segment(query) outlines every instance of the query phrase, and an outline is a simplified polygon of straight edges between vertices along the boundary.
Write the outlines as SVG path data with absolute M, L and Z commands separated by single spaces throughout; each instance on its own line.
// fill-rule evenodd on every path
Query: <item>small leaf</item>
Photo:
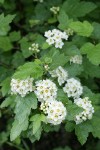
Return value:
M 69 25 L 70 28 L 78 34 L 78 35 L 83 36 L 89 37 L 93 31 L 93 27 L 88 21 L 84 21 L 83 23 L 79 21 L 75 21 L 77 22 L 71 22 Z
M 89 132 L 92 132 L 92 127 L 89 121 L 85 121 L 87 122 L 84 122 L 78 125 L 76 125 L 75 130 L 75 134 L 76 134 L 79 141 L 82 145 L 85 143 L 89 134 Z
M 0 106 L 0 108 L 8 107 L 10 104 L 11 106 L 14 100 L 14 96 L 9 96 L 11 97 L 8 97 L 4 100 Z

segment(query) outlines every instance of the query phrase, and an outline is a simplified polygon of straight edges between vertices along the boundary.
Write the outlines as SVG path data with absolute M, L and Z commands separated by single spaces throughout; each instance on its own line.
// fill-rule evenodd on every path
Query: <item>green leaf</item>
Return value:
M 93 65 L 91 62 L 90 63 L 88 59 L 84 59 L 83 61 L 83 65 L 84 71 L 82 74 L 82 75 L 86 75 L 93 78 L 94 77 L 95 77 L 99 78 L 100 76 L 100 66 Z M 95 73 L 94 74 L 94 72 L 95 72 Z
M 1 84 L 2 88 L 1 89 L 2 95 L 4 96 L 8 94 L 10 90 L 10 83 L 11 79 L 10 78 L 6 78 Z
M 83 111 L 84 110 L 80 107 L 79 107 L 75 104 L 70 101 L 69 101 L 67 105 L 66 104 L 67 112 L 67 120 L 70 120 L 68 121 L 74 120 L 76 115 Z
M 62 8 L 64 10 L 65 10 L 69 17 L 74 18 L 78 17 L 82 17 L 94 10 L 97 6 L 93 3 L 91 2 L 83 2 L 85 1 L 80 2 L 80 0 L 74 0 L 70 1 L 72 0 L 68 0 L 64 2 Z
M 100 44 L 97 44 L 96 46 L 90 43 L 86 43 L 81 47 L 81 51 L 83 54 L 87 54 L 87 57 L 91 63 L 95 65 L 99 65 L 100 63 Z
M 0 0 L 0 4 L 1 2 L 3 5 L 4 1 L 5 0 Z
M 21 134 L 21 132 L 26 130 L 28 126 L 28 117 L 26 117 L 23 122 L 20 123 L 19 121 L 15 119 L 15 121 L 13 123 L 10 135 L 10 140 L 13 141 Z
M 76 134 L 79 141 L 82 145 L 85 143 L 89 134 L 89 132 L 93 132 L 91 131 L 93 130 L 91 125 L 89 121 L 85 121 L 87 122 L 84 122 L 78 125 L 76 125 L 75 130 L 75 134 Z
M 30 119 L 30 121 L 33 121 L 33 134 L 35 135 L 41 127 L 41 121 L 45 121 L 45 116 L 42 114 L 35 114 L 37 115 L 33 115 Z
M 30 62 L 26 63 L 22 66 L 20 66 L 13 76 L 13 78 L 24 79 L 30 76 L 37 79 L 38 78 L 42 76 L 43 74 L 43 69 L 41 65 L 40 65 L 36 62 Z
M 31 47 L 31 43 L 27 41 L 29 40 L 25 37 L 24 37 L 20 40 L 19 44 L 20 43 L 22 53 L 25 59 L 26 58 L 27 58 L 32 55 L 32 52 L 30 51 L 29 50 L 30 45 Z
M 69 20 L 68 16 L 65 11 L 61 10 L 58 16 L 59 26 L 58 27 L 63 30 L 67 29 L 70 22 L 72 22 L 72 19 Z
M 10 40 L 13 42 L 20 40 L 21 36 L 20 32 L 18 31 L 19 32 L 15 31 L 13 33 L 12 31 L 9 35 Z
M 61 101 L 66 104 L 68 101 L 68 97 L 67 96 L 62 89 L 58 89 L 57 94 L 57 100 Z
M 100 125 L 99 127 L 100 123 L 100 110 L 98 111 L 94 114 L 92 120 L 91 118 L 91 122 L 93 129 L 92 133 L 94 137 L 100 138 Z
M 15 112 L 16 116 L 15 117 L 20 123 L 24 121 L 27 116 L 29 116 L 29 115 L 31 111 L 31 109 L 36 109 L 37 107 L 37 99 L 34 93 L 31 93 L 29 94 L 23 98 L 18 96 L 17 95 L 16 102 L 17 104 L 16 105 Z
M 44 50 L 49 48 L 50 46 L 46 41 L 44 44 L 43 42 L 42 49 Z
M 16 97 L 16 104 L 17 102 L 15 109 L 15 115 L 16 113 L 15 118 L 15 120 L 14 120 L 10 135 L 10 137 L 11 141 L 15 140 L 19 135 L 20 137 L 21 132 L 26 130 L 28 126 L 28 118 L 30 114 L 31 110 L 32 109 L 36 109 L 37 107 L 37 99 L 35 95 L 33 94 L 35 93 L 30 93 L 30 94 L 23 98 L 19 96 Z
M 11 97 L 8 97 L 1 103 L 0 108 L 8 107 L 8 106 L 12 105 L 12 104 L 14 100 L 14 96 L 9 96 Z
M 8 15 L 4 17 L 4 14 L 1 14 L 0 17 L 0 35 L 2 36 L 6 35 L 9 30 L 10 30 L 10 26 L 9 25 L 15 17 L 15 15 Z M 2 2 L 3 2 L 3 1 L 2 0 Z
M 81 74 L 83 70 L 83 66 L 78 64 L 66 64 L 66 70 L 67 70 L 70 77 L 74 77 Z
M 10 40 L 9 37 L 3 36 L 1 37 L 0 38 L 0 48 L 4 51 L 10 51 L 12 49 L 12 45 Z
M 17 51 L 13 56 L 12 63 L 15 68 L 20 67 L 18 66 L 23 65 L 25 60 L 21 52 Z
M 69 25 L 70 28 L 78 34 L 78 35 L 83 36 L 89 37 L 93 31 L 93 27 L 88 21 L 84 21 L 83 23 L 79 21 L 74 21 L 76 22 L 71 22 Z
M 60 52 L 54 48 L 53 49 L 52 48 L 48 54 L 50 57 L 51 55 L 52 60 L 52 64 L 51 62 L 50 67 L 51 70 L 55 69 L 59 66 L 64 66 L 67 62 L 68 61 L 65 55 L 64 54 L 60 54 Z
M 66 125 L 65 126 L 65 130 L 68 132 L 72 132 L 73 131 L 75 127 L 75 123 L 67 121 Z
M 37 140 L 39 140 L 41 135 L 42 129 L 41 123 L 44 122 L 46 123 L 46 119 L 45 115 L 41 114 L 35 114 L 37 115 L 33 115 L 30 119 L 31 122 L 32 120 L 32 126 L 33 134 Z

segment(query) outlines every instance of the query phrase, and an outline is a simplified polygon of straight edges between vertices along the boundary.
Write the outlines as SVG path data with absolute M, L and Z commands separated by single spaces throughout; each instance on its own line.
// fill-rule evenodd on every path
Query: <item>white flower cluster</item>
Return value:
M 30 48 L 29 46 L 29 50 L 35 52 L 33 53 L 37 53 L 40 52 L 39 47 L 40 46 L 36 43 L 33 43 L 31 46 Z
M 74 55 L 76 56 L 72 56 L 70 59 L 70 63 L 82 64 L 82 56 L 80 55 Z
M 45 80 L 40 80 L 36 82 L 36 87 L 35 91 L 34 91 L 38 99 L 38 101 L 42 102 L 45 101 L 54 100 L 57 96 L 57 89 L 56 84 L 51 81 L 52 80 L 47 79 Z
M 81 107 L 85 110 L 77 115 L 76 116 L 75 120 L 76 124 L 78 124 L 82 123 L 82 122 L 87 120 L 88 119 L 92 119 L 93 114 L 94 112 L 94 108 L 91 103 L 91 100 L 90 102 L 88 97 L 86 97 L 82 99 L 83 98 L 81 98 L 74 100 L 74 103 L 80 107 Z
M 67 80 L 68 76 L 68 74 L 66 70 L 65 70 L 60 66 L 54 70 L 49 72 L 50 73 L 52 77 L 57 77 L 58 78 L 58 82 L 60 86 Z
M 57 125 L 60 124 L 64 119 L 65 121 L 65 118 L 67 114 L 66 108 L 64 106 L 62 102 L 55 100 L 56 101 L 52 100 L 54 101 L 45 102 L 41 103 L 41 111 L 42 109 L 44 113 L 47 114 L 47 122 L 53 124 L 53 125 Z
M 54 44 L 56 48 L 60 48 L 61 49 L 62 48 L 64 44 L 62 40 L 62 39 L 67 40 L 68 38 L 68 34 L 67 36 L 66 32 L 61 32 L 61 31 L 57 29 L 53 29 L 53 30 L 46 31 L 44 36 L 48 39 L 46 41 L 49 45 L 53 45 Z
M 83 86 L 82 88 L 81 83 L 77 80 L 73 78 L 69 78 L 71 79 L 68 79 L 66 85 L 65 83 L 65 87 L 63 87 L 64 92 L 67 93 L 68 97 L 79 98 L 80 96 L 83 92 Z
M 33 91 L 33 78 L 28 78 L 24 80 L 14 79 L 11 80 L 11 94 L 18 94 L 22 96 L 20 97 L 24 97 L 27 95 L 25 94 L 29 94 L 28 93 Z
M 59 7 L 54 7 L 54 6 L 50 8 L 50 11 L 54 13 L 55 15 L 58 14 L 58 13 L 60 9 Z

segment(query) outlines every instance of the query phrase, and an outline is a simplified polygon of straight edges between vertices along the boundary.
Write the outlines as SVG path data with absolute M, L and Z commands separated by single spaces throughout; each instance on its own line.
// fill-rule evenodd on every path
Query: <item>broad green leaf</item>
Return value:
M 52 63 L 50 64 L 50 68 L 51 70 L 55 69 L 59 66 L 64 66 L 67 62 L 68 61 L 65 55 L 64 54 L 60 54 L 60 52 L 54 48 L 52 49 L 51 50 L 48 54 L 49 57 L 50 55 L 52 59 Z
M 65 65 L 67 72 L 68 70 L 68 73 L 70 77 L 74 77 L 81 74 L 83 70 L 83 66 L 78 64 L 66 64 L 66 67 Z
M 10 26 L 9 25 L 15 17 L 15 15 L 10 15 L 4 16 L 4 14 L 1 14 L 0 17 L 0 35 L 2 36 L 6 35 L 9 30 L 10 30 Z M 2 0 L 2 2 L 3 2 L 3 1 Z
M 81 48 L 82 49 L 80 49 L 82 54 L 87 54 L 91 52 L 94 47 L 94 45 L 93 44 L 88 42 L 89 43 L 85 43 Z
M 37 115 L 33 115 L 30 119 L 30 121 L 33 121 L 33 134 L 35 135 L 41 127 L 41 122 L 44 121 L 45 121 L 45 116 L 42 114 L 35 114 Z
M 15 120 L 14 120 L 10 135 L 10 137 L 11 141 L 15 140 L 19 135 L 20 137 L 21 132 L 26 130 L 28 126 L 28 118 L 30 114 L 31 110 L 32 109 L 36 109 L 37 107 L 37 99 L 35 95 L 33 94 L 35 93 L 31 93 L 28 95 L 24 98 L 23 98 L 19 96 L 16 97 L 16 104 L 17 102 L 15 109 Z
M 10 40 L 9 37 L 5 36 L 1 36 L 0 39 L 0 49 L 2 49 L 4 51 L 10 51 L 12 49 L 12 45 Z
M 66 104 L 68 101 L 68 97 L 67 96 L 62 89 L 58 89 L 57 94 L 57 100 L 61 101 Z
M 22 66 L 20 66 L 13 76 L 13 78 L 24 79 L 30 76 L 34 78 L 38 78 L 42 76 L 43 74 L 43 70 L 42 66 L 37 63 L 33 62 L 30 62 L 26 63 Z
M 73 131 L 75 127 L 75 123 L 74 122 L 70 122 L 68 120 L 65 126 L 65 130 L 68 132 L 72 132 Z
M 10 83 L 11 79 L 10 78 L 6 78 L 1 84 L 2 88 L 1 89 L 2 95 L 4 96 L 9 93 L 10 89 Z
M 0 0 L 0 4 L 1 2 L 3 5 L 4 1 L 5 0 Z
M 92 132 L 93 129 L 89 121 L 85 121 L 87 122 L 84 122 L 78 125 L 76 125 L 75 130 L 75 134 L 76 134 L 79 141 L 82 145 L 85 143 L 90 132 Z
M 67 120 L 69 120 L 70 121 L 75 119 L 75 116 L 79 114 L 79 113 L 83 111 L 84 110 L 80 107 L 79 107 L 70 101 L 69 101 L 67 105 L 66 104 L 67 112 L 67 118 L 66 116 Z
M 13 42 L 20 40 L 21 36 L 20 32 L 18 31 L 19 32 L 15 31 L 13 33 L 12 31 L 9 35 L 10 40 Z
M 83 54 L 87 54 L 87 57 L 91 63 L 95 65 L 99 65 L 100 63 L 100 44 L 97 44 L 96 46 L 90 43 L 86 43 L 81 47 L 81 51 Z
M 91 122 L 93 129 L 92 133 L 94 137 L 100 138 L 100 125 L 99 127 L 100 123 L 100 110 L 94 114 L 92 120 L 91 118 Z
M 69 25 L 70 28 L 78 34 L 78 35 L 83 36 L 89 37 L 93 31 L 93 26 L 87 21 L 82 22 L 78 21 L 74 21 L 76 22 L 71 22 Z
M 58 16 L 59 26 L 58 27 L 63 30 L 68 29 L 68 24 L 73 21 L 72 20 L 72 19 L 69 20 L 68 16 L 65 11 L 61 10 Z
M 19 44 L 20 43 L 21 50 L 24 57 L 25 58 L 27 58 L 32 55 L 32 52 L 30 51 L 29 50 L 30 45 L 31 47 L 31 43 L 27 41 L 29 40 L 25 37 L 24 37 L 20 40 Z
M 85 59 L 84 58 L 83 63 L 84 72 L 82 72 L 82 76 L 85 75 L 91 77 L 95 77 L 99 78 L 100 76 L 100 66 L 93 65 L 92 63 L 87 60 L 89 59 Z M 95 72 L 95 73 L 94 74 L 94 72 Z
M 62 8 L 64 10 L 65 10 L 69 17 L 74 18 L 79 17 L 83 17 L 84 16 L 95 9 L 96 7 L 96 6 L 94 3 L 90 2 L 86 2 L 84 1 L 80 2 L 80 0 L 68 0 L 64 2 Z
M 100 40 L 100 24 L 96 22 L 95 22 L 92 24 L 94 28 L 92 35 L 93 38 L 96 39 Z
M 21 52 L 17 51 L 13 56 L 12 63 L 12 65 L 16 68 L 20 66 L 21 65 L 23 65 L 25 60 Z
M 1 103 L 0 108 L 8 107 L 8 106 L 12 105 L 12 104 L 14 101 L 14 96 L 9 96 L 11 97 L 8 97 Z
M 31 93 L 29 94 L 23 98 L 22 99 L 19 95 L 16 99 L 16 104 L 17 102 L 16 106 L 15 111 L 16 116 L 15 117 L 20 123 L 24 121 L 27 116 L 29 116 L 29 115 L 31 111 L 31 109 L 36 109 L 37 107 L 37 99 L 34 93 Z
M 43 42 L 42 49 L 44 50 L 49 48 L 50 46 L 46 41 L 44 44 Z
M 26 117 L 24 121 L 20 123 L 16 118 L 15 121 L 13 123 L 10 135 L 10 140 L 13 141 L 21 134 L 21 132 L 26 130 L 28 126 L 28 117 Z

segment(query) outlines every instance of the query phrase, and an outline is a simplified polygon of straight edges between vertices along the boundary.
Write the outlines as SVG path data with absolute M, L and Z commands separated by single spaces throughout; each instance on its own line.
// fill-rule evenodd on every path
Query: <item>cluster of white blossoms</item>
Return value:
M 29 47 L 29 50 L 35 53 L 36 53 L 40 52 L 39 47 L 40 46 L 36 43 L 34 43 L 30 46 L 32 47 Z
M 80 55 L 74 55 L 76 56 L 72 56 L 70 59 L 70 63 L 81 64 L 82 64 L 82 56 Z
M 66 85 L 65 83 L 65 87 L 63 87 L 64 92 L 67 93 L 68 97 L 79 98 L 80 96 L 83 92 L 83 86 L 82 88 L 81 83 L 77 80 L 73 78 L 69 78 L 71 79 L 68 79 Z
M 38 101 L 42 102 L 45 101 L 54 100 L 57 96 L 57 89 L 56 84 L 51 81 L 52 80 L 47 79 L 45 80 L 40 80 L 36 82 L 36 87 L 35 91 L 34 91 L 38 99 Z
M 90 102 L 88 97 L 84 97 L 86 98 L 81 99 L 83 98 L 76 99 L 75 98 L 74 103 L 80 107 L 82 107 L 84 109 L 83 112 L 82 112 L 77 115 L 76 114 L 75 120 L 76 124 L 78 124 L 82 123 L 82 122 L 87 120 L 88 118 L 89 120 L 92 119 L 93 114 L 94 112 L 94 108 L 91 103 L 91 100 Z
M 56 15 L 57 15 L 60 9 L 59 7 L 54 7 L 54 6 L 50 8 L 50 11 L 54 13 Z
M 11 87 L 11 94 L 18 94 L 22 96 L 20 97 L 24 97 L 27 95 L 25 94 L 29 94 L 28 93 L 33 91 L 33 78 L 28 78 L 24 80 L 14 79 L 11 80 L 11 85 L 10 83 Z
M 67 36 L 66 32 L 61 32 L 61 31 L 57 29 L 53 29 L 53 30 L 46 31 L 44 36 L 48 39 L 46 41 L 49 45 L 53 45 L 54 44 L 56 48 L 60 48 L 61 49 L 62 48 L 64 44 L 62 40 L 64 39 L 65 40 L 69 39 L 68 38 L 68 34 Z
M 60 66 L 54 70 L 49 72 L 50 73 L 52 77 L 57 77 L 58 78 L 58 82 L 60 86 L 67 80 L 68 76 L 68 72 Z
M 53 124 L 53 125 L 57 125 L 61 123 L 64 119 L 65 121 L 65 118 L 67 114 L 66 108 L 64 106 L 62 102 L 55 100 L 56 101 L 52 100 L 54 101 L 45 102 L 41 103 L 41 107 L 40 107 L 47 116 L 47 122 Z

